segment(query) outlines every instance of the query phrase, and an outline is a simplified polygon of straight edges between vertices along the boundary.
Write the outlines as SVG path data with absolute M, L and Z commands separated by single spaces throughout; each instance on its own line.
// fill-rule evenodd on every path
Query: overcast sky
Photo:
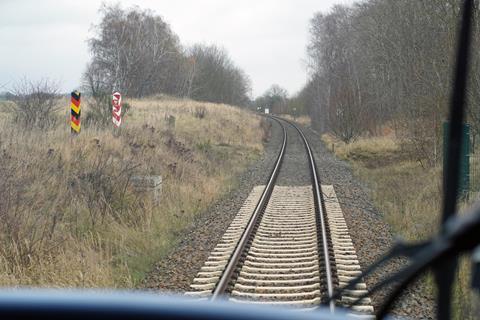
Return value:
M 129 0 L 120 2 L 124 8 L 134 5 L 151 9 L 162 17 L 169 23 L 184 45 L 190 45 L 197 42 L 220 45 L 227 49 L 236 64 L 251 77 L 254 96 L 261 94 L 273 83 L 277 83 L 292 93 L 298 91 L 306 81 L 305 58 L 309 20 L 316 11 L 327 12 L 334 3 L 348 4 L 353 0 L 159 0 Z M 100 17 L 97 12 L 102 0 L 0 0 L 0 86 L 4 84 L 9 88 L 23 76 L 34 79 L 49 78 L 59 81 L 64 92 L 70 91 L 79 87 L 81 75 L 90 57 L 86 40 L 92 36 L 91 26 L 99 21 Z

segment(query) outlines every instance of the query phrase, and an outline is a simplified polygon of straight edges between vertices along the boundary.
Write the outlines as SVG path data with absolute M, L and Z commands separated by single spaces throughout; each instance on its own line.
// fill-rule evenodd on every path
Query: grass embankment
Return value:
M 419 162 L 410 160 L 402 150 L 400 142 L 392 136 L 363 138 L 349 144 L 343 143 L 329 135 L 323 135 L 322 139 L 328 148 L 334 151 L 337 157 L 350 162 L 356 176 L 367 185 L 371 196 L 376 206 L 382 213 L 387 223 L 391 226 L 394 233 L 410 241 L 417 241 L 429 238 L 438 231 L 442 201 L 441 168 L 437 167 L 423 168 Z M 470 263 L 465 259 L 461 261 L 455 288 L 454 311 L 456 319 L 474 319 L 477 312 L 474 302 L 476 298 L 470 290 Z M 427 277 L 425 281 L 425 291 L 433 293 L 433 277 Z
M 72 137 L 66 120 L 56 127 L 46 131 L 17 127 L 0 107 L 0 286 L 23 285 L 65 287 L 133 287 L 155 261 L 173 246 L 184 228 L 191 223 L 193 218 L 234 186 L 236 175 L 252 160 L 262 152 L 263 129 L 259 118 L 234 107 L 182 100 L 165 100 L 153 99 L 130 100 L 131 109 L 123 119 L 122 129 L 115 131 L 109 126 L 105 128 L 83 126 L 80 136 Z M 164 178 L 160 206 L 152 206 L 146 195 L 136 192 L 132 185 L 132 176 L 160 175 Z M 67 101 L 62 101 L 66 114 L 69 106 Z M 88 112 L 88 105 L 83 103 L 83 112 Z M 167 119 L 171 116 L 175 117 L 175 125 Z

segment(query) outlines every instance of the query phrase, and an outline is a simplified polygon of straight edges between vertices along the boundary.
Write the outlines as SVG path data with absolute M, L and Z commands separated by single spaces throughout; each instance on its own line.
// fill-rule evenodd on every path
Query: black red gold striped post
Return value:
M 81 125 L 80 120 L 81 111 L 80 102 L 81 93 L 77 91 L 75 91 L 71 93 L 71 133 L 74 134 L 79 134 L 80 132 Z

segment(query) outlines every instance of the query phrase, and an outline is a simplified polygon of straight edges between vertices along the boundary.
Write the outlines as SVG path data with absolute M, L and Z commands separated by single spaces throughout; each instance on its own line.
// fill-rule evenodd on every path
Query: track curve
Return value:
M 226 298 L 233 302 L 291 306 L 307 310 L 315 309 L 320 305 L 328 305 L 332 313 L 336 302 L 340 305 L 347 305 L 352 298 L 348 296 L 342 296 L 340 300 L 331 300 L 335 288 L 361 271 L 354 251 L 345 237 L 349 235 L 336 211 L 332 209 L 333 215 L 327 213 L 326 207 L 332 207 L 332 203 L 325 203 L 312 149 L 301 129 L 295 123 L 273 116 L 269 116 L 283 128 L 283 142 L 266 186 L 255 186 L 235 218 L 191 285 L 192 291 L 186 294 L 214 300 Z M 282 166 L 287 144 L 287 132 L 285 125 L 292 126 L 301 138 L 307 155 L 312 185 L 302 186 L 284 186 L 276 185 L 276 181 Z M 362 312 L 374 312 L 368 297 L 359 308 L 355 306 L 354 310 Z M 350 292 L 353 298 L 367 289 L 363 283 Z M 338 270 L 338 261 L 345 270 Z M 348 245 L 343 248 L 343 243 Z

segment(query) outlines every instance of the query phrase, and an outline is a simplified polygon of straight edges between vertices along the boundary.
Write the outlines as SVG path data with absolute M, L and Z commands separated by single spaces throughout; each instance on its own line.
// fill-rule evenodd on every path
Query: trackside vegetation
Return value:
M 23 126 L 14 120 L 15 102 L 0 103 L 0 246 L 0 286 L 97 287 L 133 287 L 162 255 L 174 246 L 182 231 L 195 216 L 235 185 L 235 176 L 251 161 L 261 155 L 263 131 L 259 118 L 236 107 L 156 96 L 142 99 L 129 99 L 125 101 L 132 107 L 123 118 L 122 128 L 114 131 L 113 127 L 86 123 L 78 136 L 71 136 L 68 124 L 68 102 L 66 97 L 56 101 L 55 126 L 44 128 Z M 162 175 L 163 181 L 160 204 L 155 207 L 144 193 L 138 193 L 132 182 L 133 176 Z M 83 111 L 88 113 L 88 99 L 82 102 Z

